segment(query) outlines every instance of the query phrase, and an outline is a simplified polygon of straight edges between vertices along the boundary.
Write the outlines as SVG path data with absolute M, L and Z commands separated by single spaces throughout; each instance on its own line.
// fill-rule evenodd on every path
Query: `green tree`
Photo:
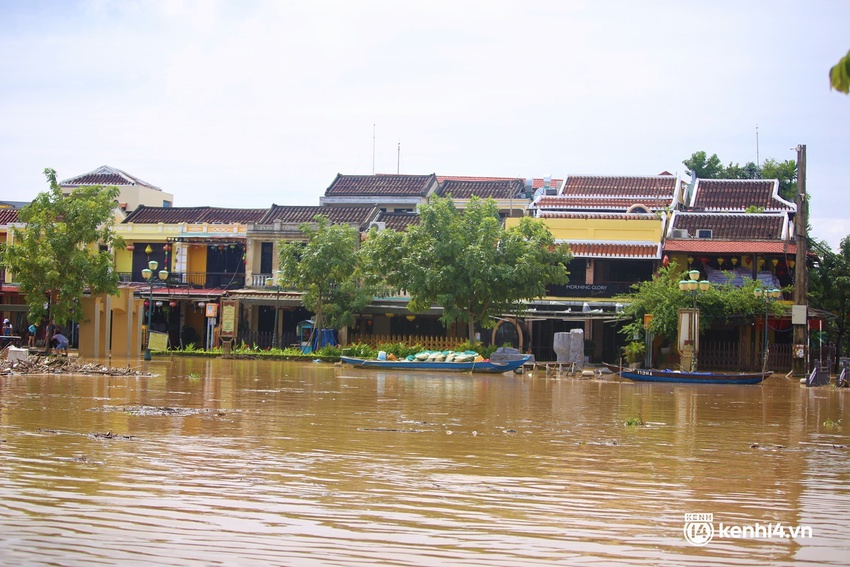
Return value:
M 45 169 L 44 173 L 50 186 L 50 191 L 40 193 L 32 203 L 21 209 L 19 218 L 25 225 L 24 229 L 12 228 L 14 239 L 5 249 L 3 259 L 29 306 L 29 320 L 34 322 L 46 317 L 48 307 L 52 319 L 61 323 L 80 320 L 79 302 L 84 292 L 117 294 L 118 276 L 113 269 L 114 263 L 111 248 L 124 248 L 123 240 L 114 233 L 114 211 L 119 190 L 115 187 L 89 186 L 78 188 L 67 197 L 63 195 L 53 169 Z
M 632 320 L 620 330 L 629 340 L 636 335 L 642 336 L 644 315 L 649 314 L 653 316 L 649 326 L 651 332 L 667 341 L 675 342 L 678 331 L 678 310 L 696 305 L 700 310 L 700 331 L 705 330 L 717 321 L 753 320 L 755 315 L 763 313 L 765 308 L 763 300 L 757 299 L 753 292 L 760 284 L 753 280 L 747 280 L 742 287 L 737 287 L 728 282 L 721 284 L 712 284 L 707 291 L 698 291 L 695 296 L 690 292 L 679 290 L 679 281 L 689 278 L 686 271 L 673 262 L 668 266 L 661 268 L 650 280 L 634 284 L 631 293 L 618 297 L 617 301 L 625 304 L 621 317 Z M 784 306 L 772 302 L 769 307 L 770 314 L 779 315 L 784 314 Z
M 282 284 L 303 292 L 302 302 L 315 316 L 315 329 L 329 328 L 340 329 L 354 323 L 354 314 L 368 305 L 373 296 L 369 288 L 363 285 L 360 276 L 358 254 L 359 232 L 348 224 L 331 224 L 328 218 L 320 215 L 314 218 L 315 223 L 304 223 L 299 228 L 306 238 L 306 242 L 282 242 L 279 254 Z
M 525 301 L 545 295 L 548 284 L 566 284 L 568 273 L 566 267 L 571 257 L 567 247 L 557 244 L 546 226 L 539 219 L 523 218 L 517 226 L 506 230 L 502 225 L 495 200 L 473 198 L 464 211 L 458 211 L 451 199 L 437 197 L 420 209 L 420 224 L 410 226 L 405 234 L 389 230 L 371 233 L 363 248 L 369 273 L 387 284 L 393 291 L 405 291 L 410 295 L 409 308 L 413 311 L 423 311 L 437 304 L 444 309 L 440 320 L 446 325 L 461 321 L 468 325 L 470 341 L 474 338 L 476 324 L 491 329 L 495 322 L 493 318 L 508 313 L 521 313 Z
M 813 307 L 826 311 L 835 315 L 835 319 L 827 322 L 829 333 L 835 336 L 836 351 L 839 356 L 844 355 L 847 333 L 848 315 L 850 315 L 850 236 L 846 236 L 840 243 L 838 252 L 834 252 L 824 243 L 813 240 L 811 248 L 818 253 L 820 260 L 813 270 L 809 274 L 809 304 Z
M 697 178 L 711 179 L 722 178 L 722 173 L 724 170 L 722 163 L 715 153 L 709 159 L 705 151 L 698 151 L 693 153 L 691 157 L 682 162 L 688 168 L 685 172 L 689 175 L 696 175 Z
M 850 94 L 850 50 L 838 63 L 831 68 L 829 74 L 831 88 L 836 90 L 845 94 Z
M 780 162 L 772 158 L 767 158 L 761 166 L 761 177 L 765 179 L 779 179 L 779 193 L 781 197 L 795 203 L 797 191 L 797 165 L 795 160 L 787 160 Z

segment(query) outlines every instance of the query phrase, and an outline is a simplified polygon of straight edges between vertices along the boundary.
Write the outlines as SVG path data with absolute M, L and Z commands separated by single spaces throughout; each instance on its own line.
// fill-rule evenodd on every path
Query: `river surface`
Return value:
M 761 386 L 635 384 L 611 376 L 590 380 L 536 374 L 474 375 L 376 372 L 326 363 L 174 358 L 132 363 L 157 374 L 153 377 L 57 376 L 0 376 L 0 564 L 82 566 L 338 565 L 495 566 L 578 565 L 846 565 L 850 556 L 850 391 L 827 388 L 808 389 L 778 374 Z M 686 522 L 695 543 L 685 539 Z

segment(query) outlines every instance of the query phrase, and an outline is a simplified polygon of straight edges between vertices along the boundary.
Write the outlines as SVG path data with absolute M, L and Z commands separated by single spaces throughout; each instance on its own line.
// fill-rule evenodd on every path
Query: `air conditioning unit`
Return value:
M 698 229 L 696 232 L 696 237 L 700 239 L 711 239 L 712 237 L 712 229 Z
M 687 229 L 673 229 L 671 232 L 671 238 L 691 238 Z
M 386 228 L 386 224 L 385 222 L 375 221 L 376 222 L 371 222 L 368 228 L 368 230 L 370 230 L 374 227 L 377 231 L 381 231 Z

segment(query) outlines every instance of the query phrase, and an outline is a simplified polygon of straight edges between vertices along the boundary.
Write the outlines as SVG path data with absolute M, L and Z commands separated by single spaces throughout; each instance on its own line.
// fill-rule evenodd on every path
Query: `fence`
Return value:
M 459 345 L 466 342 L 466 339 L 461 340 L 455 337 L 426 336 L 416 335 L 358 335 L 354 336 L 350 336 L 348 342 L 366 344 L 373 348 L 383 344 L 391 344 L 400 343 L 411 346 L 418 345 L 422 346 L 425 350 L 456 350 Z
M 698 363 L 701 370 L 746 371 L 761 371 L 763 364 L 763 348 L 753 348 L 749 345 L 732 342 L 703 342 L 700 347 Z M 787 344 L 770 344 L 767 366 L 768 370 L 782 373 L 790 371 L 792 367 L 792 355 L 793 345 Z

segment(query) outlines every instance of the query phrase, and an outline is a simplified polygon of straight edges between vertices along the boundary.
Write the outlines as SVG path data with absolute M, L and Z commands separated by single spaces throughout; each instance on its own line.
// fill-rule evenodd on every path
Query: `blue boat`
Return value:
M 720 372 L 698 371 L 691 372 L 666 369 L 634 369 L 626 367 L 620 368 L 615 365 L 605 363 L 605 366 L 610 370 L 620 374 L 620 376 L 634 381 L 650 382 L 709 384 L 759 384 L 771 375 L 771 372 Z
M 390 360 L 383 360 L 367 359 L 345 356 L 340 357 L 342 362 L 353 366 L 389 370 L 416 371 L 420 370 L 477 373 L 501 373 L 515 371 L 519 369 L 533 357 L 526 355 L 515 360 L 497 361 L 461 362 Z

